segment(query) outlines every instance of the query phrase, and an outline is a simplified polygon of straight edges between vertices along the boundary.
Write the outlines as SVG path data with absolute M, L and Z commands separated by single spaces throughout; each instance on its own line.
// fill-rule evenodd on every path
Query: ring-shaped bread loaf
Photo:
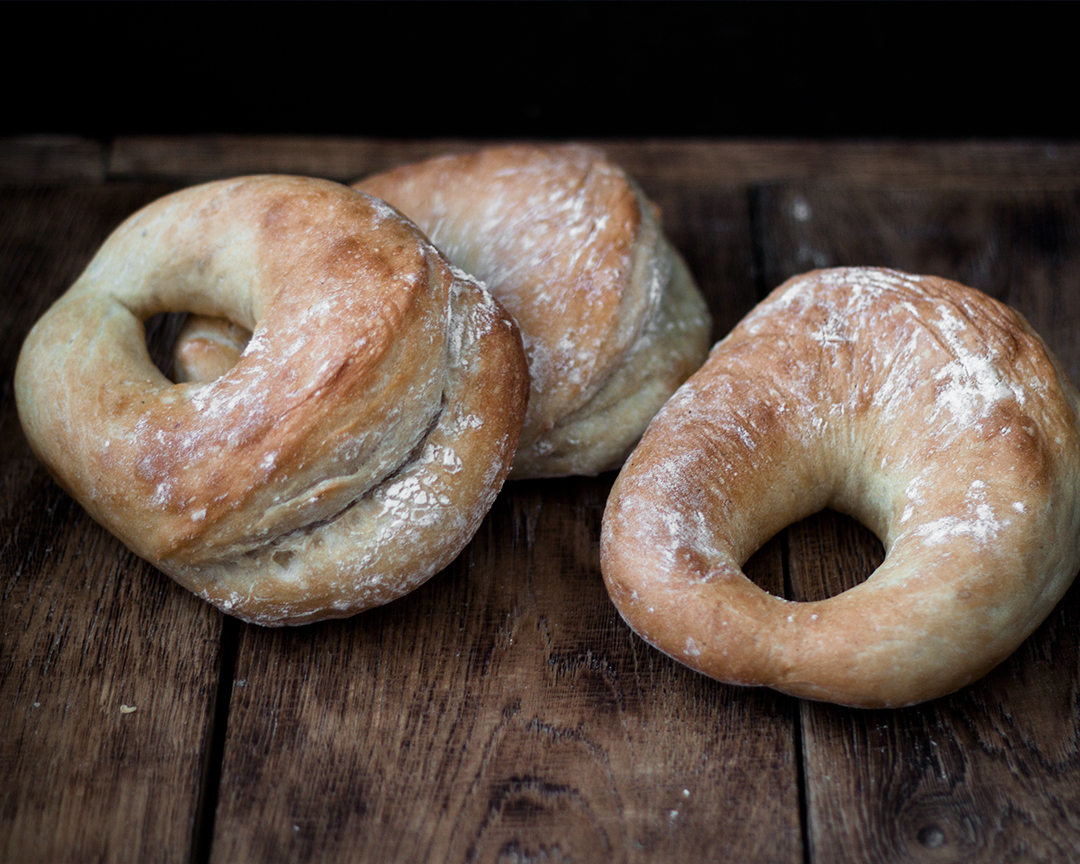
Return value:
M 709 343 L 710 320 L 704 303 L 684 263 L 661 232 L 657 211 L 627 174 L 594 148 L 565 145 L 492 147 L 472 154 L 446 156 L 402 167 L 363 180 L 354 186 L 389 202 L 415 222 L 455 265 L 481 279 L 520 326 L 533 385 L 511 479 L 595 473 L 618 467 L 666 399 L 704 361 Z M 177 355 L 178 376 L 192 378 L 200 373 Z M 218 341 L 212 335 L 204 350 Z
M 808 273 L 785 282 L 743 320 L 660 412 L 616 480 L 601 531 L 603 575 L 614 603 L 633 630 L 670 656 L 722 682 L 772 687 L 800 697 L 865 707 L 906 705 L 949 693 L 982 676 L 1011 653 L 1048 615 L 1080 569 L 1080 445 L 1077 392 L 1048 349 L 1019 314 L 977 291 L 943 279 L 875 269 L 838 269 Z M 885 561 L 864 583 L 820 602 L 790 602 L 767 593 L 747 580 L 740 568 L 756 549 L 785 526 L 827 506 L 854 516 L 875 532 L 885 545 Z
M 527 368 L 516 327 L 486 290 L 453 268 L 414 226 L 383 202 L 335 183 L 267 175 L 212 183 L 172 194 L 134 214 L 113 233 L 77 281 L 33 328 L 22 349 L 15 381 L 20 416 L 31 446 L 65 489 L 132 550 L 202 597 L 237 617 L 264 624 L 293 624 L 354 613 L 402 596 L 448 564 L 471 538 L 508 473 L 527 400 Z M 143 320 L 169 310 L 231 319 L 255 333 L 237 363 L 222 376 L 202 384 L 172 384 L 150 362 Z

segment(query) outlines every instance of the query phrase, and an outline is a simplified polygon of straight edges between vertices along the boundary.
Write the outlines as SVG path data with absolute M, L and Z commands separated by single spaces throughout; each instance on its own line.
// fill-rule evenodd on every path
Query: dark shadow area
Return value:
M 224 615 L 222 629 L 220 651 L 218 659 L 218 678 L 209 728 L 207 730 L 196 818 L 192 835 L 192 861 L 196 864 L 210 861 L 214 836 L 214 828 L 220 791 L 222 769 L 240 634 L 241 621 Z
M 188 317 L 188 313 L 158 313 L 144 322 L 148 352 L 153 363 L 163 375 L 171 381 L 175 381 L 173 366 L 173 347 L 180 331 Z
M 106 140 L 121 134 L 302 134 L 385 137 L 531 138 L 681 136 L 723 137 L 1064 138 L 1077 133 L 1071 89 L 1072 29 L 1067 20 L 1069 4 L 745 3 L 313 3 L 126 4 L 7 3 L 0 12 L 10 44 L 2 62 L 6 91 L 0 134 L 63 133 Z

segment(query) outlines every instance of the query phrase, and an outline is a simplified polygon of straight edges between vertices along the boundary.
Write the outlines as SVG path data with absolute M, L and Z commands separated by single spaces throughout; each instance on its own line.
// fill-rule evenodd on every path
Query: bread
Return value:
M 1047 347 L 1019 314 L 984 294 L 945 279 L 874 269 L 815 271 L 784 283 L 744 319 L 661 411 L 615 482 L 602 525 L 602 569 L 611 597 L 631 628 L 666 654 L 722 682 L 772 687 L 795 696 L 865 707 L 907 705 L 949 693 L 982 676 L 1009 655 L 1048 615 L 1080 570 L 1080 445 L 1077 392 Z M 876 533 L 887 550 L 883 564 L 862 584 L 821 602 L 789 602 L 753 586 L 739 568 L 763 543 L 787 525 L 827 506 L 854 516 Z
M 454 264 L 483 281 L 520 326 L 532 379 L 529 407 L 511 479 L 599 473 L 619 466 L 667 397 L 704 361 L 709 342 L 710 318 L 687 268 L 661 232 L 658 213 L 634 182 L 597 150 L 578 146 L 507 146 L 408 165 L 362 180 L 355 187 L 385 200 L 415 221 Z M 179 377 L 200 375 L 182 355 L 187 337 L 177 341 L 176 363 Z M 234 334 L 235 350 L 242 350 L 244 334 Z
M 516 327 L 487 291 L 452 267 L 414 226 L 382 202 L 338 184 L 301 178 L 265 176 L 210 183 L 165 197 L 130 217 L 112 234 L 78 280 L 34 327 L 23 346 L 15 378 L 19 415 L 33 450 L 67 491 L 133 551 L 224 611 L 261 624 L 293 624 L 348 615 L 401 596 L 447 565 L 472 537 L 509 471 L 527 401 L 527 369 Z M 231 320 L 255 333 L 236 366 L 209 383 L 171 383 L 151 364 L 141 322 L 162 311 L 184 311 Z

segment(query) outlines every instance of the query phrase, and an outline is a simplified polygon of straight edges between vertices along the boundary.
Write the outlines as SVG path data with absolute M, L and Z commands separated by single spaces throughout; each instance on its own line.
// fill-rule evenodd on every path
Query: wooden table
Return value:
M 471 142 L 304 139 L 120 139 L 109 144 L 49 137 L 0 142 L 0 285 L 3 289 L 0 586 L 0 861 L 502 861 L 823 862 L 1080 861 L 1080 583 L 1018 652 L 980 683 L 930 704 L 892 712 L 851 710 L 717 684 L 670 661 L 629 633 L 606 596 L 597 562 L 599 525 L 613 476 L 509 484 L 461 558 L 413 595 L 353 619 L 288 630 L 260 629 L 226 618 L 129 553 L 60 491 L 30 453 L 17 421 L 11 382 L 20 343 L 31 324 L 74 279 L 107 234 L 125 215 L 162 194 L 195 181 L 252 172 L 306 173 L 343 180 L 434 153 L 471 148 Z M 872 264 L 946 276 L 977 287 L 1021 309 L 1080 382 L 1080 145 L 1009 143 L 896 144 L 658 141 L 604 143 L 663 209 L 664 224 L 709 298 L 718 339 L 771 288 L 790 275 L 818 266 Z M 825 596 L 866 577 L 882 555 L 878 541 L 852 521 L 827 512 L 791 527 L 756 554 L 747 571 L 768 589 L 800 599 Z

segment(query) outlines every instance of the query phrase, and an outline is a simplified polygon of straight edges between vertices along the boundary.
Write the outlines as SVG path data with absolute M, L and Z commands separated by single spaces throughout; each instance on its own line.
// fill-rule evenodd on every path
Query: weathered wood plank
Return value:
M 682 188 L 810 181 L 868 188 L 1071 190 L 1080 187 L 1080 144 L 1057 142 L 837 142 L 750 140 L 718 141 L 604 140 L 594 141 L 643 183 L 669 184 Z M 109 177 L 116 179 L 156 179 L 185 184 L 256 172 L 309 174 L 347 182 L 363 175 L 443 153 L 470 151 L 481 144 L 457 139 L 407 140 L 313 137 L 249 137 L 225 136 L 119 137 L 110 150 Z
M 106 166 L 105 147 L 99 142 L 72 136 L 49 135 L 0 138 L 0 184 L 11 186 L 57 186 L 84 183 L 100 183 L 104 181 Z
M 543 860 L 624 861 L 800 860 L 797 799 L 791 744 L 792 704 L 772 694 L 736 692 L 692 673 L 640 642 L 618 620 L 599 579 L 595 540 L 610 479 L 517 484 L 502 496 L 478 537 L 454 566 L 402 601 L 347 622 L 283 632 L 243 630 L 213 861 L 276 860 L 452 861 Z M 762 833 L 754 827 L 767 819 L 773 830 Z M 779 574 L 776 552 L 766 567 Z
M 19 345 L 33 321 L 74 279 L 111 228 L 127 214 L 163 191 L 160 187 L 92 188 L 75 191 L 7 190 L 0 194 L 0 284 L 5 286 L 0 353 L 2 379 L 0 443 L 0 726 L 0 858 L 6 861 L 131 860 L 187 861 L 191 855 L 216 685 L 220 616 L 132 555 L 61 492 L 30 452 L 16 418 L 11 382 Z
M 801 705 L 811 858 L 839 862 L 930 861 L 1073 860 L 1080 855 L 1080 674 L 1076 637 L 1080 630 L 1080 590 L 1075 586 L 1049 620 L 1008 660 L 985 679 L 952 696 L 905 710 L 861 712 L 810 703 Z M 1074 375 L 1080 370 L 1076 334 L 1080 313 L 1080 202 L 1075 194 L 863 192 L 805 187 L 764 190 L 758 200 L 770 284 L 813 266 L 874 264 L 946 276 L 979 288 L 1021 309 Z M 882 556 L 881 544 L 849 520 L 822 516 L 788 530 L 791 578 L 797 600 L 830 595 L 866 577 Z
M 466 152 L 476 149 L 476 143 L 454 140 L 430 140 L 390 141 L 325 137 L 263 137 L 209 136 L 171 137 L 120 137 L 113 142 L 109 160 L 109 177 L 114 178 L 164 179 L 185 184 L 254 173 L 276 173 L 323 177 L 341 182 L 350 182 L 370 173 L 445 153 Z

